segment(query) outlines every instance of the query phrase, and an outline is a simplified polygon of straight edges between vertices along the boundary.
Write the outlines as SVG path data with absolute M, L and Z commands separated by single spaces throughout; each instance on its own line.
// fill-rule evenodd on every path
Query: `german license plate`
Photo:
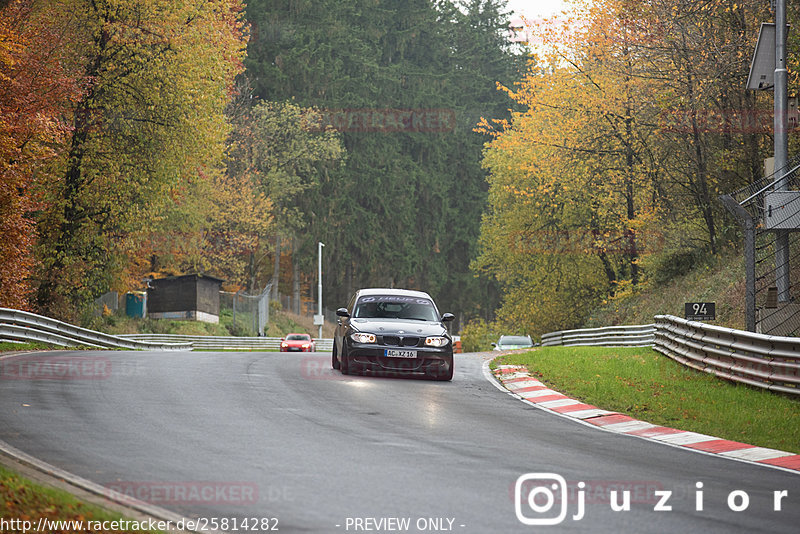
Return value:
M 385 357 L 400 358 L 408 358 L 410 359 L 417 358 L 417 351 L 413 350 L 405 350 L 389 349 L 385 349 L 384 354 Z

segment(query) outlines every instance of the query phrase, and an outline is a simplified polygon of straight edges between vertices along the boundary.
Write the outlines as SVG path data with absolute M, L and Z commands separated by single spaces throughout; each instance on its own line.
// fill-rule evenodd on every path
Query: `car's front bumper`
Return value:
M 387 373 L 412 373 L 439 374 L 446 373 L 453 364 L 452 345 L 443 348 L 427 347 L 394 347 L 372 344 L 361 344 L 351 343 L 348 348 L 349 364 L 368 371 Z M 401 358 L 387 357 L 385 354 L 387 350 L 415 350 L 417 358 Z

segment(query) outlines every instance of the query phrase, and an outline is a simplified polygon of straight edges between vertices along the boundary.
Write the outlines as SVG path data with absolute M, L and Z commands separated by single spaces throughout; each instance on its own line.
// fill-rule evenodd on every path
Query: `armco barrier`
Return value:
M 0 308 L 0 340 L 41 342 L 64 347 L 84 346 L 100 348 L 113 348 L 147 350 L 192 350 L 192 348 L 204 350 L 252 350 L 277 351 L 280 347 L 281 338 L 271 337 L 243 337 L 195 336 L 155 334 L 111 335 L 79 327 L 39 315 L 23 311 L 4 308 Z M 323 352 L 332 350 L 333 339 L 316 339 L 316 350 Z
M 784 393 L 800 395 L 800 338 L 772 336 L 715 326 L 667 315 L 655 316 L 656 335 L 653 349 L 687 366 L 727 379 Z
M 598 346 L 650 346 L 654 343 L 655 325 L 643 325 L 621 326 L 560 331 L 543 334 L 541 340 L 541 346 L 575 346 L 579 345 Z
M 154 343 L 132 340 L 78 327 L 73 325 L 39 315 L 23 311 L 4 308 L 0 308 L 0 338 L 15 341 L 37 341 L 62 346 L 85 346 L 107 348 L 138 349 L 143 350 L 191 350 L 191 343 Z
M 582 345 L 605 346 L 652 346 L 657 351 L 686 366 L 712 374 L 718 377 L 788 394 L 800 395 L 800 338 L 771 336 L 717 326 L 666 315 L 658 315 L 653 325 L 626 326 L 572 330 L 547 333 L 542 336 L 542 346 L 569 346 Z
M 169 334 L 134 334 L 118 336 L 125 339 L 157 343 L 174 343 L 178 342 L 191 343 L 195 350 L 246 350 L 279 351 L 281 338 L 275 337 L 242 337 L 210 336 L 200 336 Z M 316 339 L 316 350 L 320 352 L 332 351 L 333 340 L 329 338 Z

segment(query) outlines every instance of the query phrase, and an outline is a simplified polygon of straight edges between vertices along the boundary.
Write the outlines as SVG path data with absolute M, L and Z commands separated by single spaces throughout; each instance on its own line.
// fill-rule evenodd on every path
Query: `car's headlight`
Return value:
M 308 348 L 312 345 L 309 343 L 304 343 L 303 345 L 302 343 L 302 348 Z
M 358 343 L 376 343 L 376 337 L 374 334 L 362 333 L 354 333 L 349 337 L 354 341 Z
M 425 341 L 425 345 L 429 346 L 438 347 L 442 347 L 446 346 L 449 342 L 448 338 L 440 336 L 435 336 L 433 337 L 427 337 Z

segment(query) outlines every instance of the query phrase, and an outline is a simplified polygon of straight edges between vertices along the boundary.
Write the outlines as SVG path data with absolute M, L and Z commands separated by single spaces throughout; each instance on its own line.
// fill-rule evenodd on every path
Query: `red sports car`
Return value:
M 291 333 L 281 340 L 280 351 L 283 352 L 289 351 L 312 352 L 316 350 L 314 341 L 309 334 Z

